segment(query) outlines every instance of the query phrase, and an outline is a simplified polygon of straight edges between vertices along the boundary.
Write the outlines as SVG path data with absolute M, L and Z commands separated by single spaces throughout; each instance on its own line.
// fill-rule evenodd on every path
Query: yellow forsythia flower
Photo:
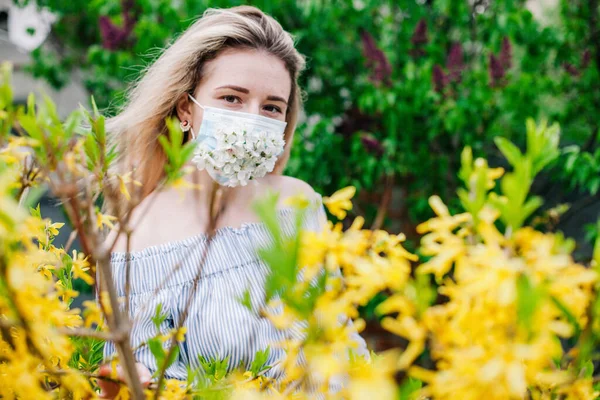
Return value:
M 340 220 L 345 218 L 348 211 L 352 209 L 352 204 L 351 200 L 354 196 L 356 192 L 356 188 L 354 186 L 350 186 L 339 190 L 330 197 L 324 197 L 323 202 L 331 214 L 335 215 Z

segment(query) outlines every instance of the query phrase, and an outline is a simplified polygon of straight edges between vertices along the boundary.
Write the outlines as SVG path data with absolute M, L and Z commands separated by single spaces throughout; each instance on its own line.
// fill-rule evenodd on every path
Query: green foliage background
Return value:
M 80 70 L 86 89 L 95 96 L 99 106 L 113 113 L 122 101 L 125 88 L 158 53 L 207 8 L 252 4 L 274 16 L 282 25 L 296 36 L 299 50 L 308 57 L 308 70 L 301 81 L 308 94 L 305 120 L 300 124 L 287 173 L 307 181 L 324 194 L 349 184 L 356 185 L 360 193 L 355 212 L 365 215 L 368 222 L 384 217 L 388 228 L 413 233 L 413 222 L 429 217 L 427 198 L 435 193 L 449 200 L 457 190 L 461 148 L 471 146 L 475 156 L 485 153 L 500 156 L 493 142 L 496 136 L 506 137 L 522 148 L 525 142 L 525 118 L 558 122 L 561 127 L 561 156 L 552 164 L 547 180 L 561 184 L 566 192 L 577 192 L 581 196 L 596 196 L 600 188 L 600 151 L 598 147 L 600 95 L 600 12 L 597 0 L 562 0 L 547 26 L 534 19 L 522 0 L 404 0 L 388 1 L 360 0 L 248 1 L 94 0 L 87 2 L 64 0 L 37 0 L 60 16 L 48 45 L 34 51 L 30 72 L 58 88 L 66 84 L 74 67 Z

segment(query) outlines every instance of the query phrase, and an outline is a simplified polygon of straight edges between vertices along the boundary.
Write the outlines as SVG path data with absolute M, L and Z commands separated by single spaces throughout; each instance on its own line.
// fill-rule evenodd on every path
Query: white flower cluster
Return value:
M 242 124 L 234 124 L 226 126 L 222 126 L 215 130 L 214 137 L 209 140 L 203 140 L 199 142 L 194 152 L 194 156 L 192 160 L 200 170 L 206 169 L 210 176 L 222 185 L 233 187 L 247 185 L 248 181 L 263 177 L 274 169 L 277 158 L 284 150 L 285 142 L 282 135 L 273 133 L 267 129 L 259 129 L 253 126 L 254 129 L 249 130 Z

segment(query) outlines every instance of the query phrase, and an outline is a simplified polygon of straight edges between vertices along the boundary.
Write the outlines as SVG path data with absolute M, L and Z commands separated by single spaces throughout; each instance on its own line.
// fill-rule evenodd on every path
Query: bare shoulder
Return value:
M 266 182 L 270 188 L 280 194 L 280 201 L 284 201 L 286 198 L 298 195 L 304 195 L 307 199 L 312 200 L 318 199 L 320 196 L 309 184 L 299 179 L 293 177 L 280 175 L 271 175 Z
M 299 179 L 287 176 L 276 175 L 278 176 L 270 176 L 268 185 L 280 194 L 278 207 L 286 207 L 285 201 L 287 198 L 298 195 L 302 195 L 310 201 L 316 201 L 321 202 L 321 195 L 316 192 L 309 184 Z M 319 226 L 325 226 L 327 219 L 325 213 L 318 212 Z

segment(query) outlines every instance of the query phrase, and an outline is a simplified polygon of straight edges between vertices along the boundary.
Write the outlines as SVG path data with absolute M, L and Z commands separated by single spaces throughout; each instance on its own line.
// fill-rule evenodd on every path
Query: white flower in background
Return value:
M 8 19 L 7 23 L 8 37 L 9 41 L 13 43 L 21 49 L 29 52 L 34 50 L 42 44 L 50 33 L 52 24 L 57 20 L 57 16 L 49 11 L 45 8 L 39 8 L 34 1 L 29 1 L 26 6 L 22 7 L 14 4 L 11 0 L 8 9 Z M 4 8 L 1 3 L 0 9 Z
M 339 94 L 343 99 L 349 99 L 351 95 L 351 93 L 349 89 L 345 87 L 344 87 L 340 89 Z
M 306 126 L 307 124 L 307 130 L 311 130 L 312 129 L 322 120 L 322 116 L 319 114 L 311 114 L 307 119 Z
M 232 187 L 247 185 L 248 181 L 263 177 L 274 169 L 278 157 L 284 150 L 285 142 L 282 136 L 278 134 L 273 134 L 267 130 L 255 129 L 248 131 L 245 126 L 238 124 L 219 129 L 214 134 L 214 140 L 200 140 L 195 148 L 193 160 L 199 169 L 205 169 L 216 181 Z
M 332 120 L 333 125 L 336 127 L 340 126 L 342 124 L 343 120 L 342 116 L 336 115 L 338 116 L 333 117 Z
M 353 0 L 352 3 L 353 6 L 356 11 L 360 11 L 364 9 L 365 7 L 365 3 L 361 0 Z
M 308 80 L 308 91 L 312 93 L 317 93 L 321 91 L 323 87 L 323 82 L 321 78 L 316 76 L 311 76 Z

